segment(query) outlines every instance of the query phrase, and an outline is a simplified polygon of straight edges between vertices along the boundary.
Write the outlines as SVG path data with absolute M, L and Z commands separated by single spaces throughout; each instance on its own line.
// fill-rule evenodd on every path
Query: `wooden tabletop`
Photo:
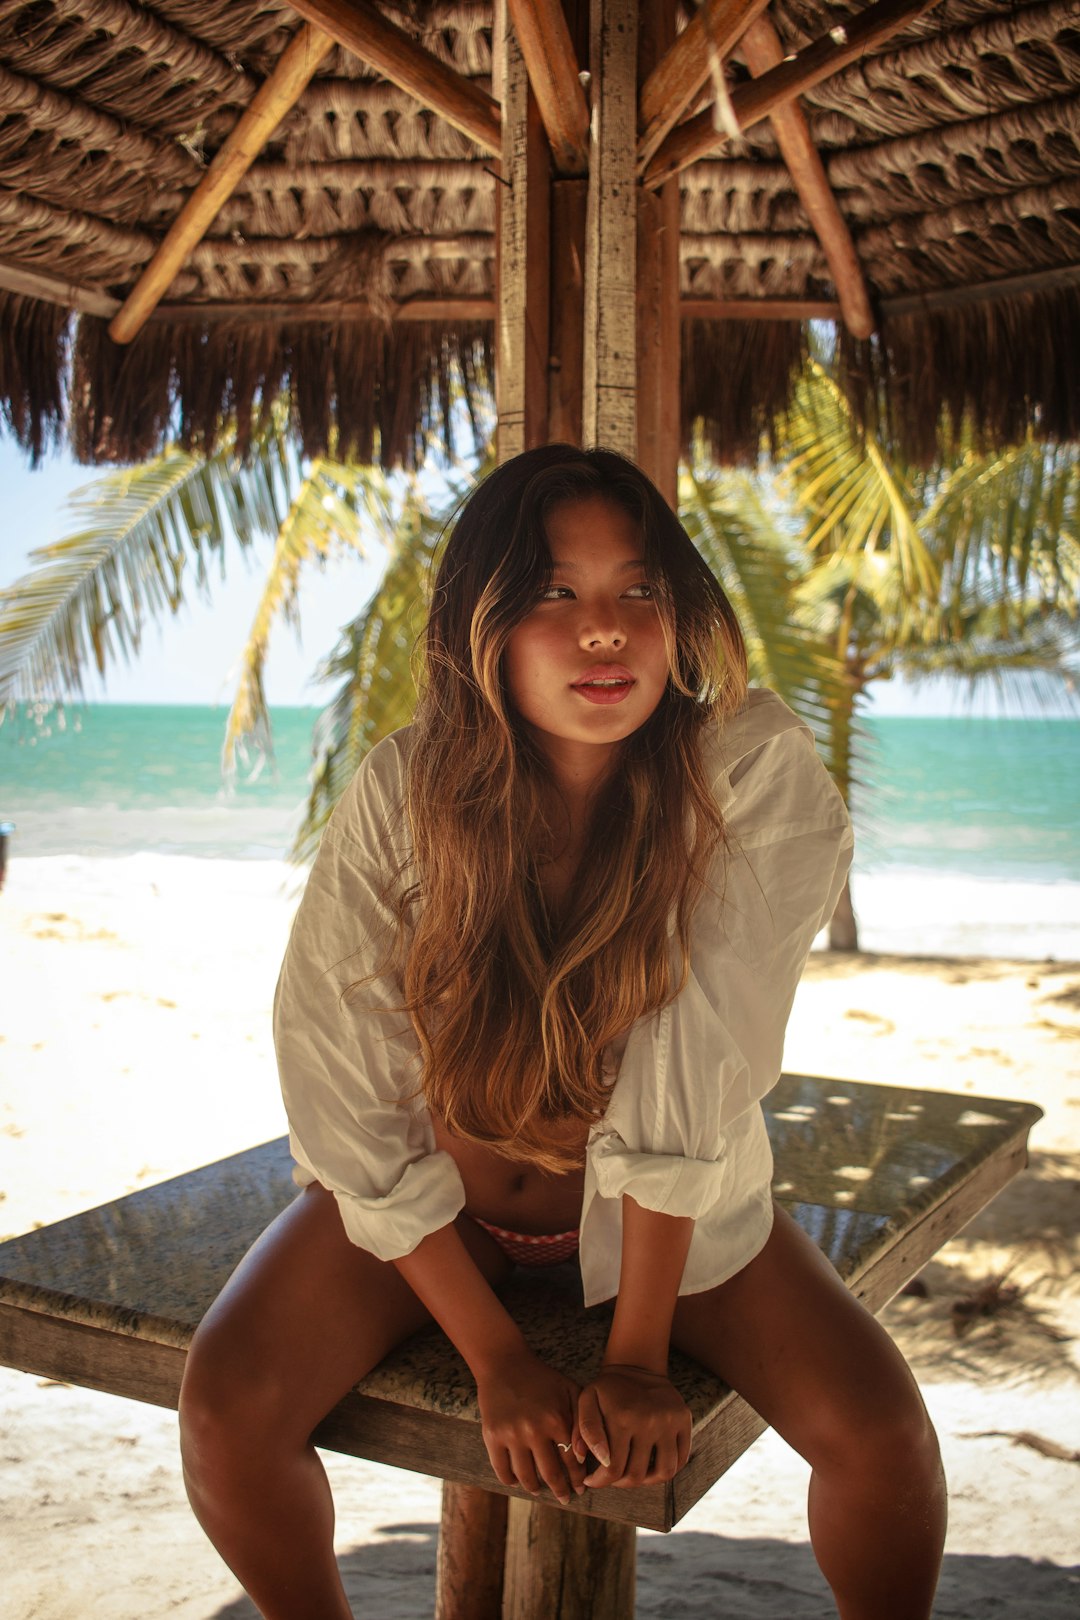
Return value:
M 282 1138 L 0 1245 L 0 1364 L 175 1408 L 187 1346 L 196 1325 L 244 1251 L 294 1194 L 286 1142 Z M 786 1074 L 765 1103 L 776 1162 L 774 1192 L 871 1309 L 877 1310 L 1026 1163 L 1027 1134 L 1042 1112 L 1032 1104 Z M 473 1382 L 454 1348 L 435 1328 L 417 1335 L 373 1371 L 318 1429 L 316 1440 L 331 1449 L 497 1491 L 481 1440 Z M 765 1427 L 744 1401 L 685 1357 L 673 1357 L 672 1374 L 694 1415 L 693 1456 L 675 1480 L 664 1486 L 587 1495 L 566 1509 L 656 1529 L 670 1529 Z M 597 1366 L 606 1333 L 608 1307 L 583 1312 L 576 1268 L 572 1264 L 541 1273 L 517 1273 L 503 1296 L 538 1353 L 581 1381 Z

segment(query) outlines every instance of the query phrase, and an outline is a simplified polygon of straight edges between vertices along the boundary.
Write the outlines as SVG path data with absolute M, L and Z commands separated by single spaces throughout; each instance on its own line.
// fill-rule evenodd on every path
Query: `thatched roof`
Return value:
M 31 454 L 62 431 L 83 460 L 142 457 L 173 427 L 192 445 L 211 444 L 221 419 L 286 390 L 306 449 L 321 450 L 336 426 L 339 450 L 392 463 L 417 459 L 427 427 L 446 433 L 450 377 L 459 370 L 470 397 L 490 379 L 494 341 L 496 161 L 457 129 L 335 46 L 191 254 L 137 338 L 121 347 L 106 329 L 224 140 L 302 23 L 296 12 L 271 0 L 0 0 L 0 411 Z M 941 407 L 970 411 L 985 434 L 1007 439 L 1035 420 L 1049 436 L 1080 437 L 1080 7 L 1075 0 L 943 0 L 867 56 L 805 91 L 800 101 L 856 254 L 878 329 L 869 341 L 840 332 L 845 364 L 866 402 L 878 388 L 907 447 L 926 454 Z M 786 395 L 806 338 L 800 313 L 836 314 L 837 285 L 767 119 L 681 170 L 681 293 L 684 304 L 681 413 L 684 444 L 699 420 L 718 452 L 745 452 Z M 490 90 L 492 5 L 430 2 L 379 8 L 455 72 Z M 768 13 L 787 51 L 797 49 L 866 9 L 842 0 L 773 0 Z M 750 78 L 737 50 L 724 69 L 729 91 Z

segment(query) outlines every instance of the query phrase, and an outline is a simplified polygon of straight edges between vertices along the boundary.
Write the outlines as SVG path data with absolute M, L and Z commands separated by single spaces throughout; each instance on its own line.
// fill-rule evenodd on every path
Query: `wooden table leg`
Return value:
M 442 1492 L 442 1508 L 437 1560 L 435 1620 L 502 1620 L 503 1576 L 507 1520 L 507 1497 L 478 1488 L 444 1481 Z
M 635 1595 L 635 1527 L 511 1497 L 509 1505 L 502 1620 L 608 1620 L 633 1620 Z

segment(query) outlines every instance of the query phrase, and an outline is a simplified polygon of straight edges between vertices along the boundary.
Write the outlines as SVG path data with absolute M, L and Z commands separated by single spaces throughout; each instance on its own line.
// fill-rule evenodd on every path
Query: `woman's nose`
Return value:
M 626 641 L 625 627 L 617 610 L 613 606 L 606 609 L 594 609 L 584 616 L 580 629 L 579 641 L 583 649 L 593 649 L 603 646 L 609 646 L 617 649 L 623 647 Z

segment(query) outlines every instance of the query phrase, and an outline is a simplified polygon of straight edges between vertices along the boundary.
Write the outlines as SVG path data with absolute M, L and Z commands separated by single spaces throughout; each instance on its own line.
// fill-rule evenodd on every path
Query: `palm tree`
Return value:
M 1001 684 L 1021 673 L 1072 688 L 1080 591 L 1080 453 L 1076 446 L 1051 446 L 1031 434 L 1019 445 L 988 451 L 975 445 L 965 423 L 954 437 L 953 454 L 929 470 L 906 468 L 886 446 L 882 435 L 860 429 L 846 393 L 825 360 L 811 358 L 796 388 L 783 436 L 776 481 L 801 521 L 802 554 L 812 561 L 795 593 L 798 618 L 832 646 L 845 671 L 840 700 L 829 711 L 832 772 L 847 799 L 854 782 L 860 709 L 871 684 L 901 674 L 911 682 L 942 674 Z M 833 948 L 857 949 L 857 932 L 849 890 L 845 890 L 829 933 Z

